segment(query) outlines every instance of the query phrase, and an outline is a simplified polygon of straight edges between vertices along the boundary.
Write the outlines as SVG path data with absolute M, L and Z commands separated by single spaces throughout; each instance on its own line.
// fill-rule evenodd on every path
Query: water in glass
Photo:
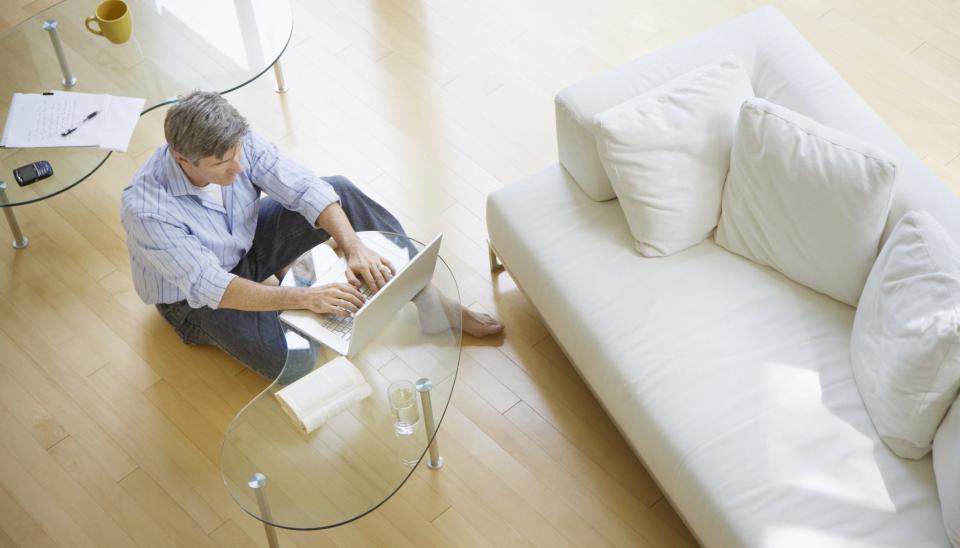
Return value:
M 416 398 L 416 391 L 412 383 L 408 381 L 398 381 L 390 385 L 389 394 L 389 398 L 394 417 L 394 427 L 398 434 L 412 434 L 414 430 L 414 426 L 419 419 L 419 411 Z

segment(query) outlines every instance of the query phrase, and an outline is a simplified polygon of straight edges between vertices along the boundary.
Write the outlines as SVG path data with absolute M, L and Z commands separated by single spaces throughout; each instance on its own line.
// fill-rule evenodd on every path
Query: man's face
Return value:
M 176 159 L 192 183 L 198 186 L 202 186 L 207 182 L 223 186 L 227 186 L 233 183 L 238 175 L 242 170 L 241 162 L 242 154 L 242 143 L 228 151 L 221 159 L 214 156 L 204 157 L 194 164 L 176 152 Z

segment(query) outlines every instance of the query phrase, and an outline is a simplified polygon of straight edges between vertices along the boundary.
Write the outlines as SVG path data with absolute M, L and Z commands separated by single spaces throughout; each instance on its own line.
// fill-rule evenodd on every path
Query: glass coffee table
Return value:
M 275 382 L 242 409 L 227 429 L 221 455 L 221 473 L 228 492 L 244 511 L 264 523 L 270 543 L 276 542 L 274 526 L 302 531 L 336 527 L 366 515 L 388 500 L 404 483 L 424 456 L 430 468 L 443 466 L 434 437 L 449 403 L 457 373 L 461 346 L 461 314 L 452 316 L 425 304 L 420 296 L 406 304 L 370 344 L 349 358 L 372 388 L 372 395 L 346 409 L 309 434 L 303 434 L 281 408 L 274 394 L 284 387 Z M 398 434 L 387 388 L 396 381 L 410 381 L 417 393 L 414 416 L 417 420 L 406 434 Z M 460 303 L 456 282 L 450 268 L 439 257 L 431 280 L 432 287 L 454 302 Z M 424 249 L 421 243 L 397 234 L 360 232 L 360 236 L 374 250 L 385 241 L 412 254 Z M 300 257 L 285 277 L 283 285 L 309 285 L 315 278 L 311 251 Z M 313 367 L 319 367 L 338 355 L 314 343 L 297 345 L 293 342 L 281 378 L 286 377 L 297 352 L 320 353 Z M 421 330 L 421 311 L 428 311 L 425 323 L 432 335 Z
M 126 0 L 132 19 L 132 36 L 125 44 L 115 44 L 86 30 L 83 20 L 94 12 L 98 2 L 66 0 L 0 34 L 0 121 L 5 121 L 13 92 L 32 93 L 60 90 L 146 98 L 144 113 L 176 100 L 176 96 L 198 89 L 226 93 L 248 84 L 273 66 L 279 91 L 286 90 L 279 59 L 289 43 L 294 22 L 288 1 L 260 0 Z M 14 236 L 14 248 L 28 245 L 13 215 L 12 207 L 47 199 L 67 190 L 91 176 L 112 153 L 95 148 L 0 148 L 0 203 Z M 54 176 L 23 188 L 12 179 L 12 169 L 41 160 L 51 162 Z M 64 73 L 52 41 L 59 40 L 68 72 Z

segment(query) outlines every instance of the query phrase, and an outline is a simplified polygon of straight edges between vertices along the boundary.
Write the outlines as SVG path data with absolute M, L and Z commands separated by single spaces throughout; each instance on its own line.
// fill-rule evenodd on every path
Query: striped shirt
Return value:
M 241 162 L 243 170 L 231 185 L 223 187 L 222 204 L 217 203 L 190 182 L 175 160 L 167 145 L 160 147 L 139 170 L 122 194 L 121 221 L 126 232 L 135 290 L 146 304 L 173 303 L 186 300 L 191 307 L 217 308 L 228 285 L 235 276 L 229 272 L 237 266 L 253 243 L 262 191 L 287 208 L 302 214 L 312 225 L 327 206 L 339 200 L 333 188 L 308 169 L 280 156 L 275 145 L 251 131 L 244 138 Z

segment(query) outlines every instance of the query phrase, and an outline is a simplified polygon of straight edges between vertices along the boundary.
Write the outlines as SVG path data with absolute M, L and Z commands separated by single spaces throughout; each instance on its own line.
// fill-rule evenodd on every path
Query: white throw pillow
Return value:
M 933 463 L 940 501 L 942 514 L 947 535 L 955 548 L 960 548 L 960 403 L 955 401 L 936 434 L 933 445 Z
M 897 168 L 888 156 L 871 145 L 784 108 L 757 98 L 748 100 L 742 105 L 732 148 L 730 171 L 723 191 L 722 211 L 716 236 L 718 244 L 757 263 L 773 267 L 793 280 L 855 307 L 878 252 L 880 239 L 892 200 Z
M 851 339 L 851 364 L 856 382 L 870 416 L 882 440 L 899 456 L 917 459 L 929 453 L 937 428 L 960 389 L 960 317 L 960 248 L 929 213 L 912 211 L 905 215 L 894 228 L 867 280 L 856 314 Z
M 594 129 L 599 156 L 619 200 L 640 253 L 647 256 L 670 255 L 697 244 L 707 238 L 716 226 L 720 211 L 721 192 L 729 166 L 729 156 L 739 107 L 744 100 L 754 95 L 748 74 L 736 57 L 725 57 L 711 64 L 703 66 L 595 116 Z

